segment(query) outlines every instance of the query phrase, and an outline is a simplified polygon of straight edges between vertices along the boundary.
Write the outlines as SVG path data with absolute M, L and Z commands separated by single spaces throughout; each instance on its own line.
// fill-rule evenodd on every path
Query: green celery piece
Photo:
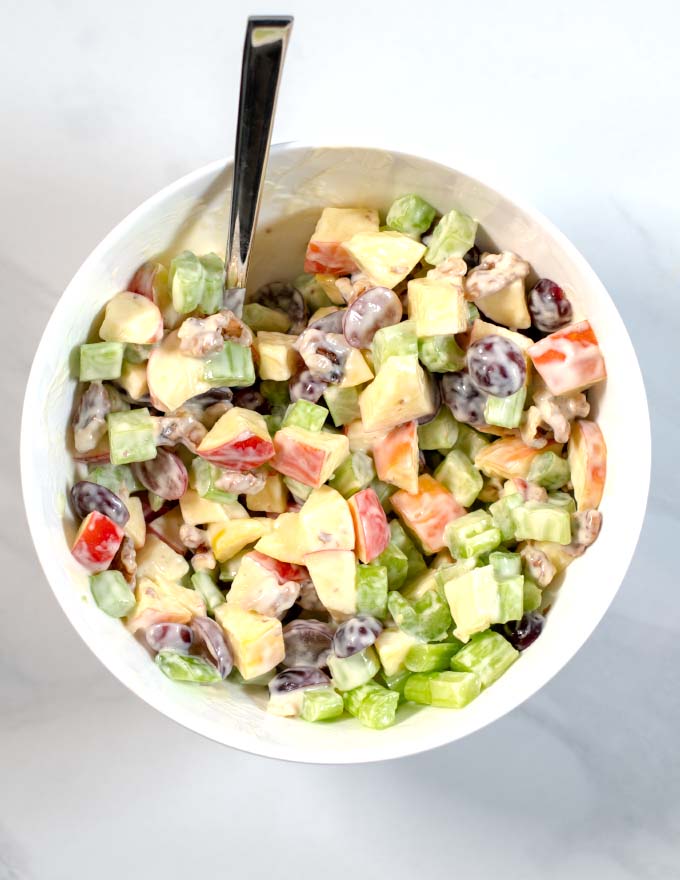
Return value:
M 523 587 L 523 611 L 526 613 L 536 610 L 540 607 L 542 599 L 542 592 L 535 582 L 529 578 L 525 576 Z
M 357 612 L 370 615 L 379 619 L 384 619 L 387 612 L 388 578 L 386 567 L 375 563 L 357 565 L 356 586 L 356 602 Z
M 363 452 L 357 451 L 350 454 L 337 468 L 328 484 L 346 498 L 350 497 L 368 486 L 375 477 L 375 470 L 371 457 Z
M 401 588 L 406 580 L 408 569 L 408 560 L 406 555 L 395 543 L 391 542 L 386 549 L 377 557 L 373 560 L 373 564 L 380 566 L 385 568 L 387 577 L 388 590 L 397 590 Z
M 130 494 L 143 489 L 142 484 L 138 482 L 131 468 L 124 465 L 116 465 L 104 464 L 90 468 L 87 475 L 87 480 L 107 488 L 114 493 L 119 495 L 124 489 Z
M 109 413 L 107 417 L 111 463 L 115 465 L 127 464 L 133 462 L 150 460 L 155 458 L 157 454 L 154 426 L 148 408 L 140 408 L 121 412 Z
M 191 463 L 190 480 L 190 485 L 199 495 L 207 500 L 219 503 L 232 503 L 237 500 L 237 495 L 225 491 L 215 487 L 215 482 L 219 477 L 222 471 L 219 467 L 199 457 L 195 457 Z
M 397 591 L 390 592 L 388 598 L 388 608 L 398 627 L 404 632 L 422 641 L 440 641 L 445 638 L 452 623 L 450 611 L 447 603 L 434 590 L 430 590 L 420 598 L 411 603 Z
M 152 511 L 156 512 L 160 510 L 165 503 L 165 499 L 158 495 L 150 491 L 147 494 L 147 499 L 150 507 Z
M 380 328 L 375 334 L 371 346 L 374 367 L 376 374 L 391 356 L 409 356 L 418 357 L 418 348 L 415 322 L 408 320 L 391 326 Z
M 272 436 L 280 429 L 288 407 L 272 406 L 271 412 L 263 416 L 269 433 Z
M 213 683 L 221 681 L 221 676 L 214 666 L 201 658 L 197 656 L 184 655 L 171 650 L 163 649 L 156 655 L 155 662 L 166 676 L 174 681 L 190 682 L 203 684 L 208 683 Z
M 334 424 L 338 427 L 342 426 L 358 419 L 361 417 L 358 400 L 359 400 L 359 393 L 356 387 L 342 388 L 338 386 L 329 385 L 324 393 L 324 399 L 329 411 Z
M 526 395 L 526 387 L 522 387 L 516 393 L 504 398 L 488 395 L 484 410 L 484 418 L 487 424 L 510 428 L 514 428 L 520 426 Z
M 528 501 L 512 510 L 512 515 L 515 526 L 515 537 L 517 541 L 531 540 L 542 541 L 549 541 L 564 545 L 571 543 L 571 524 L 569 511 L 565 508 L 556 507 L 548 503 Z
M 208 610 L 211 615 L 217 607 L 225 602 L 225 598 L 223 594 L 215 584 L 211 576 L 205 571 L 196 571 L 191 576 L 191 583 L 196 591 L 202 596 L 205 601 Z
M 172 303 L 175 310 L 181 314 L 187 314 L 197 309 L 203 297 L 205 285 L 205 270 L 202 263 L 194 253 L 188 250 L 182 252 L 173 259 L 170 266 L 168 283 L 172 293 Z
M 473 504 L 483 487 L 483 478 L 481 473 L 467 456 L 459 449 L 452 449 L 446 456 L 443 461 L 435 470 L 434 477 L 448 489 L 460 505 L 467 508 Z
M 291 493 L 298 499 L 302 501 L 306 501 L 313 491 L 313 487 L 296 480 L 288 476 L 284 476 L 284 483 Z
M 569 493 L 561 491 L 548 492 L 548 503 L 554 506 L 567 509 L 571 515 L 576 512 L 576 504 L 574 498 Z
M 90 576 L 90 589 L 94 600 L 99 609 L 103 611 L 108 615 L 115 618 L 122 618 L 131 612 L 136 603 L 134 594 L 121 573 L 116 570 L 107 570 Z
M 393 511 L 390 499 L 393 494 L 397 491 L 397 487 L 392 484 L 382 481 L 375 477 L 370 483 L 369 485 L 376 493 L 382 507 L 386 514 L 389 514 Z
M 296 278 L 293 283 L 294 287 L 301 293 L 308 307 L 309 312 L 313 314 L 318 309 L 334 305 L 321 286 L 313 274 L 303 273 Z
M 436 209 L 420 196 L 416 194 L 409 194 L 397 198 L 392 204 L 388 211 L 386 218 L 386 224 L 389 228 L 408 235 L 418 237 L 427 231 L 435 217 Z
M 396 720 L 396 713 L 400 700 L 400 696 L 398 692 L 385 689 L 380 692 L 374 692 L 368 695 L 361 703 L 356 716 L 358 721 L 364 726 L 376 730 L 381 730 L 393 725 Z
M 249 387 L 255 383 L 255 374 L 251 348 L 227 339 L 222 350 L 204 359 L 204 379 L 210 383 L 232 387 Z
M 425 451 L 434 450 L 444 450 L 451 449 L 456 442 L 458 434 L 458 424 L 447 406 L 441 406 L 438 413 L 432 421 L 418 427 L 418 440 L 420 449 Z
M 499 608 L 499 613 L 497 623 L 505 623 L 511 620 L 520 620 L 524 612 L 523 606 L 524 602 L 524 576 L 520 574 L 500 580 L 498 584 Z
M 92 381 L 113 379 L 120 378 L 125 346 L 122 342 L 100 342 L 98 343 L 84 344 L 80 345 L 80 356 L 79 377 L 80 381 Z
M 403 597 L 409 602 L 415 602 L 429 592 L 437 589 L 438 582 L 437 577 L 437 570 L 431 569 L 427 569 L 413 579 L 408 581 L 406 585 L 400 592 Z
M 348 691 L 365 684 L 373 678 L 380 668 L 380 663 L 374 649 L 370 647 L 347 658 L 339 658 L 331 654 L 328 658 L 328 665 L 335 687 L 340 691 Z
M 499 500 L 490 504 L 488 509 L 492 517 L 494 525 L 500 530 L 502 542 L 509 542 L 515 540 L 515 525 L 512 515 L 512 511 L 516 508 L 522 505 L 522 497 L 518 492 L 513 494 L 501 497 Z
M 386 689 L 381 686 L 377 681 L 371 680 L 367 682 L 343 693 L 342 698 L 344 702 L 344 709 L 351 715 L 356 717 L 362 702 L 369 694 L 382 692 Z
M 224 582 L 232 582 L 238 572 L 242 559 L 251 548 L 247 548 L 225 562 L 220 564 L 220 568 L 218 576 L 219 581 Z
M 407 681 L 404 692 L 405 698 L 410 701 L 425 705 L 429 705 L 440 708 L 463 708 L 479 695 L 481 688 L 480 680 L 474 673 L 448 671 L 413 674 Z
M 428 337 L 423 337 L 418 340 L 418 353 L 421 363 L 431 372 L 451 372 L 461 370 L 465 365 L 465 354 L 459 346 L 454 335 L 439 335 Z
M 519 653 L 499 633 L 489 630 L 472 636 L 469 643 L 454 655 L 451 662 L 452 670 L 475 673 L 480 680 L 483 688 L 490 686 L 518 659 Z
M 431 701 L 432 699 L 429 675 L 423 674 L 410 674 L 404 685 L 403 694 L 405 700 L 422 705 L 432 705 Z
M 471 302 L 467 302 L 468 314 L 468 325 L 473 325 L 474 321 L 480 319 L 480 314 L 479 310 L 475 304 Z
M 295 426 L 303 428 L 312 432 L 320 432 L 325 422 L 328 415 L 328 410 L 324 407 L 318 405 L 306 400 L 301 399 L 290 405 L 287 410 L 281 425 L 282 428 Z
M 425 254 L 425 260 L 430 264 L 436 266 L 451 257 L 462 257 L 474 246 L 478 223 L 467 215 L 453 209 L 442 217 L 433 231 L 430 244 Z
M 411 646 L 405 659 L 405 667 L 412 672 L 429 672 L 449 670 L 451 658 L 463 644 L 456 639 L 455 642 L 444 642 L 436 644 L 419 644 Z
M 467 514 L 452 521 L 446 526 L 444 538 L 453 558 L 469 558 L 483 554 L 495 549 L 501 543 L 501 533 L 493 524 L 490 514 L 484 510 L 478 510 Z
M 225 269 L 223 259 L 218 255 L 212 252 L 198 258 L 204 270 L 204 285 L 200 305 L 201 311 L 208 315 L 214 314 L 222 308 L 225 277 Z
M 260 384 L 260 392 L 265 399 L 273 406 L 287 407 L 290 402 L 289 386 L 287 382 L 283 381 L 266 380 L 262 380 Z
M 435 571 L 436 588 L 441 597 L 445 597 L 445 589 L 447 584 L 451 581 L 471 571 L 477 567 L 478 562 L 477 558 L 473 557 L 468 559 L 463 559 L 457 560 L 454 564 L 441 567 Z
M 496 577 L 499 581 L 522 574 L 522 557 L 517 553 L 512 553 L 504 551 L 495 551 L 489 554 L 489 562 L 492 566 Z
M 427 566 L 423 557 L 406 533 L 401 524 L 398 520 L 392 520 L 389 524 L 391 536 L 391 542 L 394 544 L 406 555 L 408 564 L 407 577 L 408 582 L 426 570 Z
M 127 343 L 125 346 L 123 358 L 129 363 L 134 364 L 141 363 L 147 361 L 155 345 L 150 345 L 131 343 Z
M 490 441 L 482 434 L 466 424 L 460 423 L 459 426 L 458 437 L 456 443 L 456 448 L 463 452 L 473 462 L 478 452 L 489 444 Z
M 291 321 L 289 317 L 279 310 L 266 307 L 258 303 L 246 303 L 243 309 L 243 321 L 255 332 L 261 331 L 287 333 L 291 325 Z
M 528 482 L 536 484 L 550 490 L 558 490 L 570 480 L 570 469 L 568 461 L 551 451 L 539 453 L 534 459 L 531 464 L 527 478 Z
M 326 721 L 341 716 L 344 710 L 343 698 L 331 687 L 321 687 L 319 688 L 306 688 L 304 691 L 300 716 L 304 720 L 310 722 Z
M 381 677 L 388 689 L 397 692 L 402 698 L 406 682 L 411 674 L 407 669 L 398 672 L 390 676 L 385 675 L 384 670 L 381 674 Z

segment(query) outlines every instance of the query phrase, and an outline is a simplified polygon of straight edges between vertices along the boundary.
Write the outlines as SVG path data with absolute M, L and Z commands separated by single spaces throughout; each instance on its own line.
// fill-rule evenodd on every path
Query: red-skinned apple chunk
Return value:
M 419 454 L 417 426 L 417 422 L 414 420 L 392 429 L 383 440 L 374 447 L 373 453 L 377 474 L 380 479 L 408 492 L 413 493 L 418 491 Z
M 282 474 L 317 489 L 328 480 L 339 465 L 349 455 L 349 442 L 344 435 L 321 432 L 313 432 L 296 426 L 280 429 L 274 437 L 275 456 L 270 465 Z
M 274 456 L 274 446 L 268 432 L 265 420 L 259 413 L 235 406 L 222 416 L 203 439 L 197 450 L 200 456 L 220 466 L 241 472 L 245 472 L 259 467 Z
M 418 492 L 414 495 L 401 490 L 391 496 L 391 504 L 404 524 L 417 539 L 421 545 L 424 552 L 429 555 L 445 548 L 444 533 L 447 523 L 465 514 L 466 510 L 456 502 L 455 498 L 439 482 L 429 475 L 422 475 L 418 482 Z
M 563 328 L 536 342 L 528 349 L 528 353 L 536 369 L 543 379 L 551 393 L 556 396 L 585 389 L 606 378 L 606 369 L 596 336 L 589 322 L 583 321 Z
M 607 450 L 605 440 L 599 427 L 595 422 L 587 420 L 578 420 L 573 423 L 568 448 L 568 456 L 574 493 L 579 511 L 597 508 L 602 498 L 606 477 Z
M 112 561 L 122 541 L 124 531 L 108 517 L 96 511 L 92 511 L 85 518 L 81 524 L 71 549 L 72 555 L 87 571 L 94 573 L 106 570 Z
M 375 492 L 372 488 L 367 488 L 353 495 L 348 502 L 354 526 L 356 539 L 356 553 L 361 562 L 369 563 L 383 552 L 390 542 L 390 532 L 385 513 Z

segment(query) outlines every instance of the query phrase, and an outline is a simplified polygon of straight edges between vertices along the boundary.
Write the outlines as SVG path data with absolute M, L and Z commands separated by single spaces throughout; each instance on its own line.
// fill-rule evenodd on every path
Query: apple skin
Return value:
M 527 350 L 536 370 L 540 374 L 552 395 L 560 395 L 583 390 L 606 378 L 606 368 L 596 335 L 588 321 L 581 321 L 558 330 L 535 343 Z
M 327 451 L 295 441 L 280 431 L 275 434 L 274 439 L 275 456 L 271 465 L 279 472 L 308 486 L 319 487 L 323 466 L 327 456 Z
M 209 461 L 220 466 L 241 472 L 247 472 L 260 466 L 274 457 L 274 445 L 271 440 L 263 417 L 258 413 L 235 406 L 221 417 L 202 440 L 197 450 L 199 455 Z
M 253 549 L 248 555 L 252 557 L 260 566 L 275 574 L 280 584 L 290 581 L 301 583 L 305 581 L 309 578 L 309 574 L 307 570 L 304 566 L 280 561 Z
M 345 250 L 342 242 L 336 241 L 328 242 L 310 241 L 305 255 L 304 272 L 314 274 L 347 275 L 357 271 L 357 267 L 354 261 Z
M 147 532 L 155 535 L 163 541 L 176 552 L 182 555 L 186 552 L 186 547 L 179 537 L 179 531 L 182 524 L 183 520 L 179 506 L 175 506 L 170 510 L 156 517 L 147 523 Z
M 385 482 L 391 483 L 399 488 L 411 493 L 418 492 L 419 450 L 418 446 L 417 421 L 411 421 L 391 430 L 382 442 L 374 447 L 373 454 L 378 478 Z
M 411 494 L 401 490 L 391 496 L 392 506 L 407 527 L 420 543 L 425 554 L 430 555 L 438 552 L 446 547 L 444 536 L 446 525 L 451 521 L 465 514 L 467 510 L 459 505 L 451 493 L 441 484 L 430 475 L 422 475 L 419 479 L 418 494 Z
M 361 562 L 368 563 L 377 557 L 386 549 L 390 542 L 390 532 L 385 513 L 375 492 L 372 488 L 367 488 L 353 495 L 348 502 L 355 530 L 356 542 L 356 553 Z
M 607 451 L 606 444 L 601 430 L 595 422 L 583 419 L 573 422 L 567 455 L 571 472 L 571 477 L 578 511 L 597 508 L 601 502 L 606 479 Z
M 72 546 L 71 552 L 75 559 L 88 571 L 92 573 L 100 572 L 108 569 L 122 541 L 124 531 L 108 517 L 95 510 L 91 512 L 83 519 Z

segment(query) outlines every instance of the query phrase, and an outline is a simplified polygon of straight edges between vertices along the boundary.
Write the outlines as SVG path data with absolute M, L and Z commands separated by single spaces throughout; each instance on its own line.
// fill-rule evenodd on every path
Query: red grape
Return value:
M 333 651 L 336 657 L 345 658 L 364 650 L 375 643 L 382 630 L 382 624 L 372 616 L 361 614 L 341 624 L 336 631 L 333 640 Z
M 374 336 L 378 329 L 396 324 L 401 320 L 403 310 L 401 302 L 398 297 L 392 290 L 382 287 L 373 287 L 358 296 L 345 311 L 343 326 L 344 335 L 350 345 L 356 348 L 369 348 Z
M 484 422 L 484 411 L 487 395 L 478 389 L 466 372 L 460 371 L 444 374 L 441 379 L 441 392 L 444 403 L 448 406 L 457 421 L 472 424 L 479 424 Z
M 504 398 L 516 393 L 523 386 L 526 376 L 526 364 L 522 352 L 514 342 L 502 336 L 493 334 L 479 339 L 468 347 L 466 359 L 470 378 L 478 389 L 493 396 Z
M 567 325 L 573 320 L 573 311 L 571 303 L 561 287 L 550 279 L 542 278 L 528 294 L 528 306 L 534 326 L 544 332 L 550 333 Z

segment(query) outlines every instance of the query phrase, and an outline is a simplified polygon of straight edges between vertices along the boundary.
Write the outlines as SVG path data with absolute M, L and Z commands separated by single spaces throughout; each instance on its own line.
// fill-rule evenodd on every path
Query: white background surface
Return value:
M 85 878 L 220 876 L 260 877 L 447 876 L 533 878 L 677 878 L 680 874 L 679 663 L 680 609 L 676 557 L 679 479 L 672 452 L 678 426 L 679 127 L 680 65 L 676 34 L 680 19 L 675 3 L 420 2 L 239 4 L 203 0 L 106 4 L 75 2 L 9 3 L 4 11 L 0 80 L 0 259 L 4 315 L 0 327 L 1 385 L 5 416 L 0 503 L 3 621 L 0 649 L 0 880 L 79 880 Z M 579 247 L 608 286 L 626 321 L 643 366 L 652 412 L 655 452 L 651 502 L 639 551 L 614 606 L 584 649 L 546 689 L 505 719 L 466 740 L 428 754 L 382 765 L 343 768 L 284 765 L 229 751 L 178 728 L 133 697 L 104 670 L 67 624 L 37 566 L 21 509 L 17 459 L 20 404 L 32 354 L 54 302 L 85 256 L 120 218 L 167 182 L 232 149 L 243 21 L 248 12 L 292 12 L 297 18 L 280 102 L 275 140 L 379 144 L 426 154 L 502 184 L 543 210 Z

